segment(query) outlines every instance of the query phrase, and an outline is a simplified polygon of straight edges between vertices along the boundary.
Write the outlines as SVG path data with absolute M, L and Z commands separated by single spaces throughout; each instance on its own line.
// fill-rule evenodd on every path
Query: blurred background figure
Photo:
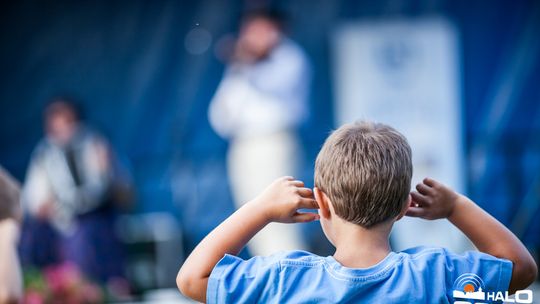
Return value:
M 19 236 L 19 227 L 22 216 L 20 205 L 20 188 L 17 182 L 0 166 L 0 304 L 19 303 L 22 298 L 22 279 L 19 259 L 17 253 L 17 244 Z
M 105 139 L 82 122 L 76 104 L 67 97 L 57 97 L 47 106 L 44 113 L 46 136 L 39 142 L 32 155 L 23 190 L 24 206 L 27 213 L 21 243 L 22 263 L 41 267 L 66 262 L 73 263 L 87 276 L 100 282 L 113 284 L 113 288 L 118 287 L 124 272 L 123 249 L 115 233 L 114 225 L 118 206 L 124 199 L 119 199 L 113 154 Z
M 301 48 L 283 33 L 284 17 L 279 11 L 262 10 L 250 12 L 244 17 L 238 38 L 229 57 L 228 66 L 210 106 L 209 117 L 211 125 L 218 134 L 230 142 L 227 158 L 228 172 L 233 192 L 233 196 L 237 207 L 252 199 L 277 177 L 286 175 L 297 176 L 302 161 L 300 145 L 297 132 L 307 113 L 307 102 L 311 77 L 309 64 L 305 54 Z M 296 226 L 283 224 L 273 223 L 256 236 L 248 246 L 252 253 L 258 255 L 267 255 L 278 250 L 289 250 L 307 248 Z

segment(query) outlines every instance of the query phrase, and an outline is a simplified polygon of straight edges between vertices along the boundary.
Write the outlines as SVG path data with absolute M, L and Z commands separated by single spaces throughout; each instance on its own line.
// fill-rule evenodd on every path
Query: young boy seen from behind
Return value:
M 194 250 L 181 268 L 176 283 L 183 294 L 198 301 L 213 303 L 252 303 L 257 302 L 290 303 L 308 302 L 319 303 L 357 302 L 370 303 L 453 303 L 454 282 L 462 275 L 474 274 L 483 280 L 485 291 L 507 291 L 511 293 L 529 286 L 537 275 L 536 264 L 524 246 L 509 230 L 463 195 L 458 194 L 437 181 L 427 178 L 410 193 L 410 185 L 412 173 L 411 150 L 404 136 L 387 125 L 367 121 L 342 126 L 327 139 L 317 158 L 315 169 L 315 189 L 306 188 L 302 182 L 289 177 L 280 178 L 271 184 L 265 191 L 238 210 L 208 235 Z M 327 238 L 337 248 L 333 256 L 321 257 L 305 251 L 280 252 L 266 257 L 257 256 L 245 261 L 236 256 L 249 240 L 269 222 L 293 223 L 319 220 Z M 417 247 L 401 252 L 392 252 L 388 240 L 393 224 L 405 215 L 427 219 L 446 218 L 466 235 L 479 250 L 459 255 L 442 248 Z M 318 214 L 297 211 L 300 209 L 318 209 Z M 465 291 L 473 291 L 469 285 Z

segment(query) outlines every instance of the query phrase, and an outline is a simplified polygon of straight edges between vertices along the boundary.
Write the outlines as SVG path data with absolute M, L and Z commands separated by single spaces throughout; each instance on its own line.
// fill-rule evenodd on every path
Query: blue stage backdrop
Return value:
M 249 1 L 107 1 L 46 1 L 28 0 L 4 2 L 0 5 L 0 76 L 0 163 L 23 181 L 31 151 L 42 134 L 42 109 L 50 96 L 66 93 L 79 98 L 83 106 L 86 120 L 106 135 L 133 173 L 138 193 L 137 212 L 171 211 L 183 222 L 189 248 L 233 210 L 225 168 L 226 143 L 213 133 L 207 120 L 207 107 L 224 70 L 214 53 L 215 42 L 223 35 L 236 30 L 241 11 Z M 273 4 L 290 12 L 290 33 L 308 52 L 314 67 L 315 76 L 311 100 L 311 117 L 302 130 L 306 164 L 301 176 L 311 185 L 313 159 L 333 123 L 332 67 L 330 60 L 330 37 L 335 25 L 341 21 L 441 15 L 448 17 L 459 28 L 461 44 L 464 125 L 469 194 L 485 208 L 507 224 L 520 229 L 530 245 L 539 244 L 540 139 L 540 1 L 319 1 L 278 1 Z M 196 27 L 211 34 L 211 44 L 208 49 L 190 49 L 193 38 L 185 38 Z

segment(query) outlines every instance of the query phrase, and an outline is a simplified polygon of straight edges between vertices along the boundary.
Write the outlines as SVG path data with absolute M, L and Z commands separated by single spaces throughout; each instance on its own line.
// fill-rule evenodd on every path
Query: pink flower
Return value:
M 23 302 L 25 304 L 44 304 L 45 302 L 42 295 L 36 291 L 30 290 L 25 293 L 25 294 Z
M 102 302 L 102 293 L 99 287 L 85 279 L 83 275 L 75 264 L 67 262 L 62 264 L 50 267 L 44 270 L 44 275 L 46 282 L 50 289 L 52 294 L 52 303 L 72 304 L 87 303 L 97 303 Z

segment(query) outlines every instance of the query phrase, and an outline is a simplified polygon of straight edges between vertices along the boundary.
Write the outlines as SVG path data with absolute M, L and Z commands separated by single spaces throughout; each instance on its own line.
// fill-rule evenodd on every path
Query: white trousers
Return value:
M 231 142 L 228 154 L 228 167 L 229 177 L 236 206 L 238 208 L 258 195 L 273 181 L 279 177 L 288 175 L 293 177 L 297 172 L 300 151 L 297 137 L 291 132 L 286 131 L 257 137 L 237 138 Z M 256 235 L 248 244 L 248 248 L 252 254 L 265 256 L 283 250 L 305 250 L 306 247 L 296 224 L 271 223 Z

